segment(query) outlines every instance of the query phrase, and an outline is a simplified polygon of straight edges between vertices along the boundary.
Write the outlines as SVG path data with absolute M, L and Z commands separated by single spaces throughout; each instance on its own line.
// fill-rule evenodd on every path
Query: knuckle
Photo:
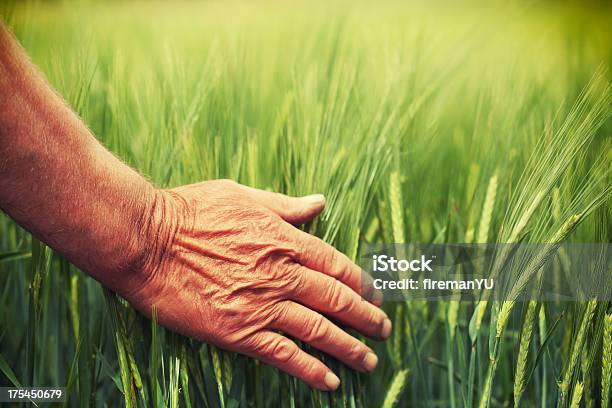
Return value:
M 250 224 L 252 234 L 261 236 L 263 234 L 274 242 L 275 246 L 281 246 L 281 244 L 287 240 L 280 218 L 269 210 L 263 208 L 259 208 L 251 214 L 254 222 Z
M 347 256 L 340 252 L 332 249 L 333 255 L 333 261 L 332 266 L 335 272 L 338 279 L 344 282 L 350 282 L 352 277 L 352 263 Z
M 363 345 L 363 344 L 357 341 L 353 341 L 349 347 L 347 351 L 347 355 L 350 359 L 351 361 L 360 362 L 363 360 L 367 351 Z
M 316 381 L 325 375 L 320 372 L 322 372 L 321 367 L 317 361 L 315 361 L 309 364 L 304 364 L 302 368 L 302 372 L 303 378 L 312 381 Z
M 300 252 L 310 259 L 313 264 L 321 265 L 316 268 L 322 267 L 327 268 L 333 263 L 333 254 L 326 250 L 326 244 L 324 241 L 317 237 L 305 233 L 304 237 L 299 242 L 299 246 Z
M 312 250 L 311 240 L 299 231 L 296 231 L 294 238 L 295 245 L 297 254 L 303 255 L 308 257 L 314 255 L 315 251 Z
M 370 320 L 372 326 L 374 326 L 379 333 L 383 328 L 385 317 L 382 313 L 378 313 L 374 311 L 372 311 L 368 314 L 370 315 L 369 321 Z
M 350 311 L 354 307 L 353 302 L 349 295 L 347 296 L 342 286 L 339 282 L 334 280 L 332 284 L 330 285 L 329 290 L 328 298 L 330 302 L 330 307 L 332 312 L 337 313 L 345 313 Z
M 288 308 L 286 302 L 278 302 L 271 306 L 269 310 L 269 318 L 270 320 L 269 325 L 273 321 L 280 322 L 284 322 L 289 318 L 288 313 Z
M 317 315 L 309 321 L 309 329 L 307 337 L 307 342 L 314 343 L 318 343 L 323 342 L 328 339 L 329 333 L 328 327 L 325 323 L 325 319 L 321 315 Z
M 291 291 L 298 288 L 301 283 L 301 274 L 299 269 L 299 265 L 296 264 L 280 250 L 278 250 L 266 255 L 259 263 L 269 277 L 275 288 L 282 289 L 284 292 Z
M 328 247 L 325 242 L 321 241 L 320 243 L 323 255 L 323 259 L 327 267 L 331 269 L 332 273 L 337 274 L 336 267 L 338 254 L 339 253 L 332 248 Z
M 351 275 L 350 262 L 348 258 L 343 254 L 332 247 L 328 247 L 328 251 L 325 251 L 326 255 L 325 263 L 329 269 L 331 275 L 340 281 L 345 282 L 349 282 Z
M 270 308 L 270 312 L 268 313 L 269 319 L 266 325 L 276 327 L 275 324 L 286 324 L 296 317 L 291 315 L 291 310 L 293 310 L 289 308 L 289 302 L 282 300 L 273 304 Z
M 255 334 L 256 335 L 248 336 L 243 338 L 239 341 L 235 343 L 227 349 L 233 349 L 234 351 L 243 352 L 252 356 L 262 357 L 263 353 L 264 343 L 262 342 L 261 337 Z
M 282 255 L 282 259 L 279 260 L 278 266 L 279 272 L 282 278 L 288 280 L 293 281 L 301 278 L 301 269 L 300 265 L 296 263 L 283 253 Z
M 272 341 L 267 345 L 266 354 L 275 361 L 282 363 L 287 363 L 293 360 L 296 356 L 298 351 L 296 346 L 289 340 L 283 337 Z
M 303 287 L 303 273 L 302 268 L 297 263 L 292 263 L 287 265 L 284 269 L 283 280 L 285 283 L 285 289 L 289 292 L 294 293 L 298 293 L 299 289 Z

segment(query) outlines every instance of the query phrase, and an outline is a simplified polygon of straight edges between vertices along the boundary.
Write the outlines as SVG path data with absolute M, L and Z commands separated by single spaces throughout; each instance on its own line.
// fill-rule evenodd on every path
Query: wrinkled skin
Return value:
M 290 225 L 306 222 L 324 210 L 323 196 L 295 198 L 248 188 L 229 181 L 212 181 L 170 190 L 159 190 L 102 146 L 81 120 L 51 88 L 0 20 L 0 117 L 0 208 L 20 225 L 83 271 L 126 298 L 144 314 L 151 316 L 154 308 L 161 324 L 182 334 L 257 358 L 300 378 L 312 386 L 324 390 L 336 389 L 340 381 L 323 363 L 302 351 L 279 331 L 310 344 L 359 370 L 372 371 L 378 360 L 369 348 L 330 321 L 337 321 L 375 339 L 388 338 L 392 325 L 380 309 L 360 297 L 360 270 L 344 256 L 320 240 Z M 366 297 L 380 303 L 375 295 Z
M 156 242 L 144 270 L 147 275 L 144 283 L 135 290 L 125 289 L 124 296 L 145 314 L 150 315 L 153 307 L 161 324 L 182 334 L 259 359 L 303 380 L 310 385 L 322 390 L 336 389 L 340 381 L 322 362 L 301 350 L 293 341 L 275 331 L 280 330 L 334 356 L 352 368 L 362 371 L 372 371 L 378 361 L 370 348 L 335 325 L 330 319 L 352 327 L 374 339 L 387 338 L 392 326 L 383 311 L 360 297 L 361 271 L 348 258 L 317 238 L 290 225 L 306 222 L 321 212 L 324 206 L 324 198 L 320 196 L 293 198 L 249 188 L 230 181 L 218 180 L 191 185 L 161 192 L 156 201 L 153 220 Z M 373 302 L 380 305 L 380 294 L 372 294 Z

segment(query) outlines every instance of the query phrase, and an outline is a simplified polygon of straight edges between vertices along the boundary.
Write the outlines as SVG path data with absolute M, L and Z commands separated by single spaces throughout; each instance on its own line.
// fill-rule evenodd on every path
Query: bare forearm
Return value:
M 387 338 L 391 330 L 391 320 L 375 305 L 383 301 L 379 293 L 363 291 L 364 276 L 359 267 L 329 245 L 291 225 L 309 222 L 323 210 L 326 203 L 322 194 L 298 198 L 255 189 L 225 180 L 216 180 L 165 190 L 156 190 L 138 174 L 122 163 L 100 145 L 80 120 L 47 85 L 12 37 L 0 28 L 0 208 L 75 264 L 121 294 L 139 310 L 148 315 L 155 307 L 159 323 L 182 334 L 257 358 L 302 379 L 320 390 L 335 390 L 341 381 L 325 364 L 302 350 L 294 342 L 275 331 L 282 331 L 336 357 L 354 369 L 370 373 L 378 361 L 372 349 L 342 330 L 324 314 L 373 338 Z M 360 293 L 373 303 L 363 302 Z
M 153 187 L 142 177 L 117 159 L 98 142 L 84 124 L 49 86 L 5 27 L 0 24 L 0 208 L 20 224 L 74 263 L 111 287 L 116 289 L 118 281 L 129 279 L 129 271 L 143 262 L 140 241 L 144 239 L 147 216 L 152 210 L 155 195 Z

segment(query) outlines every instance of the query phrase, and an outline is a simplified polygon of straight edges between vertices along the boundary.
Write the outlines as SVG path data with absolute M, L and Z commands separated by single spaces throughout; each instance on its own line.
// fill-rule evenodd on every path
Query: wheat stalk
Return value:
M 458 321 L 458 316 L 460 304 L 460 300 L 449 300 L 448 303 L 447 321 L 449 328 L 451 339 L 452 340 L 454 339 L 455 333 L 457 327 Z
M 393 334 L 392 348 L 393 362 L 396 367 L 401 365 L 402 359 L 402 328 L 404 324 L 403 310 L 404 310 L 403 303 L 399 302 L 396 306 L 395 312 L 395 316 L 393 326 L 394 327 Z
M 483 387 L 481 398 L 479 404 L 479 408 L 485 408 L 489 406 L 492 385 L 493 379 L 493 375 L 496 369 L 499 359 L 495 358 L 491 360 L 487 370 L 485 383 Z

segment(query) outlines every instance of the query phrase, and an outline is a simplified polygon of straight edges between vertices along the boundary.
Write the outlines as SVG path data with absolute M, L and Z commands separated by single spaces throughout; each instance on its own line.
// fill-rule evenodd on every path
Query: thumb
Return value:
M 247 187 L 253 199 L 260 204 L 274 212 L 286 221 L 292 224 L 302 224 L 308 222 L 321 213 L 325 206 L 325 197 L 321 194 L 317 194 L 300 197 L 293 197 L 278 193 L 265 191 Z

